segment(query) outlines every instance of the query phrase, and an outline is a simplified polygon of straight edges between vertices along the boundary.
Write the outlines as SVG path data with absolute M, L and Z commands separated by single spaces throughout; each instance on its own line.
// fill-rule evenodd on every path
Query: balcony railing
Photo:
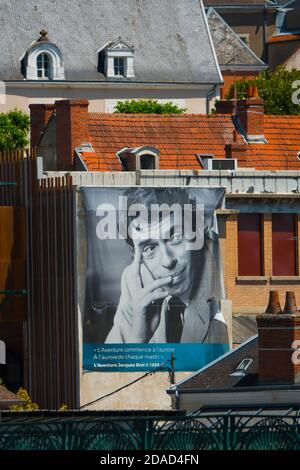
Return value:
M 253 409 L 203 409 L 190 415 L 166 413 L 142 415 L 141 412 L 71 412 L 33 412 L 29 413 L 17 412 L 2 412 L 0 427 L 0 450 L 157 450 L 300 450 L 300 406 L 291 406 L 271 407 L 266 405 Z

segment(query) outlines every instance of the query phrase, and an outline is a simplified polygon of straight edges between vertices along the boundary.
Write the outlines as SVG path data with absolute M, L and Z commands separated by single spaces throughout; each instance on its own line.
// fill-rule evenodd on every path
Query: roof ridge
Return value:
M 187 117 L 193 117 L 213 118 L 222 116 L 226 119 L 232 115 L 227 114 L 217 113 L 213 114 L 197 113 L 193 113 L 175 114 L 177 113 L 169 114 L 165 114 L 143 113 L 115 113 L 117 114 L 109 113 L 105 113 L 89 112 L 89 115 L 93 117 L 105 117 L 108 119 L 116 118 L 119 119 L 127 119 L 128 117 L 131 119 L 142 117 L 143 118 L 158 118 L 158 117 L 163 119 L 172 118 L 184 119 Z

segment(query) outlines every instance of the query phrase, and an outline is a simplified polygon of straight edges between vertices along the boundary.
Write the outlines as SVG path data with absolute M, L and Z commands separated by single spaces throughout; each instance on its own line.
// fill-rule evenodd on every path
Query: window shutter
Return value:
M 296 275 L 296 231 L 295 218 L 294 214 L 281 214 L 277 213 L 272 215 L 272 248 L 273 270 L 273 276 L 292 276 Z
M 262 275 L 262 247 L 261 224 L 261 218 L 260 214 L 240 214 L 238 218 L 238 272 L 240 276 L 258 276 Z

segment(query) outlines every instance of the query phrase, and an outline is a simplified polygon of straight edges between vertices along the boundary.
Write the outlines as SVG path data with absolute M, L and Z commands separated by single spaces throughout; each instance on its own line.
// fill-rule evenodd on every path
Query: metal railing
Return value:
M 211 409 L 205 409 L 191 415 L 177 414 L 163 414 L 155 416 L 145 416 L 134 413 L 122 414 L 103 412 L 82 412 L 46 413 L 41 412 L 23 413 L 2 413 L 0 427 L 0 450 L 160 450 L 300 450 L 300 407 L 296 406 L 273 408 L 265 406 L 258 409 Z

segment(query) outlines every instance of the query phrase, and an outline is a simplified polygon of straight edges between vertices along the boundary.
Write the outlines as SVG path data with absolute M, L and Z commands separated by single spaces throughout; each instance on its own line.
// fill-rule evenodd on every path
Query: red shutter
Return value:
M 240 276 L 258 276 L 262 275 L 262 254 L 261 231 L 261 218 L 260 214 L 240 214 L 238 217 L 238 272 Z
M 272 214 L 272 246 L 273 268 L 273 276 L 292 276 L 296 275 L 296 240 L 295 219 L 293 214 Z

